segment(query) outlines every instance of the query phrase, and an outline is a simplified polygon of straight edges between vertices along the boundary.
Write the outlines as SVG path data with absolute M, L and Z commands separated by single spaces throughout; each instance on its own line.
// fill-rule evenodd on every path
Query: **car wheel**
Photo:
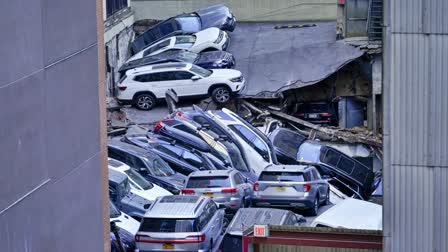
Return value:
M 155 106 L 156 100 L 154 96 L 150 94 L 139 94 L 135 99 L 135 103 L 134 103 L 137 108 L 141 110 L 150 110 Z
M 213 249 L 213 239 L 211 239 L 210 242 L 210 251 L 214 250 Z
M 319 207 L 319 195 L 316 195 L 315 200 L 313 204 L 313 206 L 310 211 L 310 215 L 313 216 L 317 216 Z
M 330 192 L 328 189 L 327 193 L 324 203 L 324 205 L 329 205 L 331 203 L 330 200 Z
M 223 104 L 229 101 L 231 96 L 231 92 L 230 91 L 227 87 L 221 86 L 214 89 L 213 88 L 212 94 L 212 98 L 215 102 L 219 104 Z

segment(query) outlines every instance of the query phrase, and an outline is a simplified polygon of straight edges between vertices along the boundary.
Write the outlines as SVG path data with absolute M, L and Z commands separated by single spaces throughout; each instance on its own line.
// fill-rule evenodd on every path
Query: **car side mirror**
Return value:
M 200 79 L 202 79 L 198 76 L 195 75 L 191 77 L 191 80 L 196 81 Z

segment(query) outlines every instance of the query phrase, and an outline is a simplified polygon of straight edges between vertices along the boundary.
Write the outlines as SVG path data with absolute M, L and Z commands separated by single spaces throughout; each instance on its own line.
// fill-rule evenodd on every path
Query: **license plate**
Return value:
M 309 114 L 308 117 L 310 118 L 314 118 L 312 119 L 318 118 L 318 115 L 316 114 Z
M 285 188 L 283 187 L 277 187 L 277 190 L 280 191 L 285 191 Z
M 212 193 L 204 193 L 203 196 L 208 197 L 212 197 L 215 195 Z
M 162 249 L 174 249 L 175 248 L 174 244 L 163 244 L 162 247 Z

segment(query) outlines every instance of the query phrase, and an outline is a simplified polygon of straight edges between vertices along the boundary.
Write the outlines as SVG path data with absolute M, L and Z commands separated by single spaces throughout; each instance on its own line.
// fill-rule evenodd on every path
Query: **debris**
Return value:
M 338 139 L 351 143 L 361 143 L 377 147 L 382 147 L 383 143 L 381 137 L 366 129 L 357 128 L 351 129 L 342 129 L 330 127 L 322 127 L 289 115 L 288 114 L 270 109 L 266 110 L 262 110 L 258 108 L 254 105 L 246 101 L 242 101 L 243 105 L 250 109 L 255 113 L 258 114 L 257 118 L 268 115 L 282 119 L 292 123 L 301 125 L 312 130 L 309 135 L 313 138 L 316 137 L 320 138 L 322 135 L 325 138 L 333 140 Z
M 173 89 L 168 89 L 165 94 L 165 98 L 167 105 L 169 114 L 173 113 L 176 109 L 176 105 L 179 101 L 177 94 Z

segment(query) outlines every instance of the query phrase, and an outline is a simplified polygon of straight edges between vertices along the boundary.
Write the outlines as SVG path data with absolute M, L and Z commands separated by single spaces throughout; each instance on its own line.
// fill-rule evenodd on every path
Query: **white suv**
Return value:
M 180 35 L 171 37 L 164 39 L 145 48 L 127 60 L 128 62 L 148 56 L 156 55 L 169 50 L 186 50 L 197 53 L 204 51 L 219 50 L 226 50 L 229 44 L 230 40 L 226 32 L 220 30 L 220 29 L 213 27 L 198 32 L 192 35 Z
M 118 90 L 117 100 L 124 105 L 133 105 L 142 110 L 150 110 L 155 104 L 158 99 L 164 99 L 167 89 L 173 89 L 179 97 L 206 96 L 211 96 L 214 101 L 221 104 L 228 102 L 233 92 L 237 93 L 243 88 L 245 81 L 241 72 L 233 69 L 218 69 L 208 70 L 189 63 L 166 63 L 140 67 L 127 71 L 117 86 Z

